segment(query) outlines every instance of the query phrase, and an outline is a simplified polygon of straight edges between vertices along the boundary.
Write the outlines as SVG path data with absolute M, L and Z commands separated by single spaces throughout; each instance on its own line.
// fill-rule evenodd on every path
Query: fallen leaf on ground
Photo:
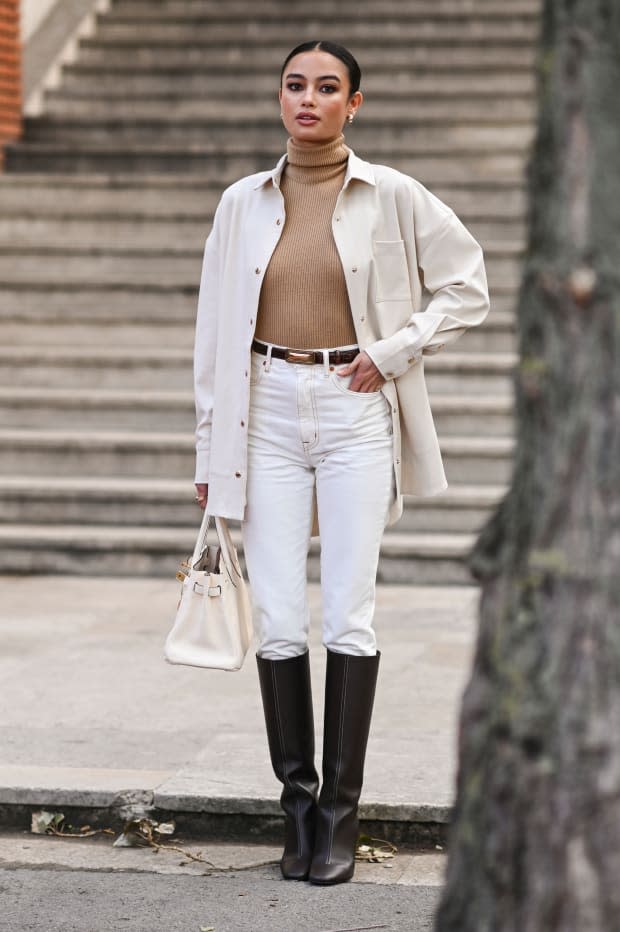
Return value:
M 380 863 L 395 857 L 398 849 L 391 843 L 387 841 L 373 838 L 362 834 L 359 838 L 355 856 L 356 860 L 372 863 Z
M 43 810 L 32 813 L 31 818 L 31 832 L 37 834 L 50 834 L 59 837 L 80 838 L 90 837 L 100 833 L 115 834 L 111 829 L 91 829 L 89 825 L 85 825 L 78 829 L 64 822 L 64 813 Z

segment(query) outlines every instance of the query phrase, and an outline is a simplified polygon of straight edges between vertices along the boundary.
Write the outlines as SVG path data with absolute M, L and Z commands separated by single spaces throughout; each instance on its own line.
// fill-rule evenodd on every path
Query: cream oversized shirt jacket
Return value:
M 391 168 L 366 162 L 350 151 L 344 183 L 332 217 L 332 231 L 343 267 L 358 344 L 366 351 L 387 380 L 382 390 L 392 409 L 395 496 L 390 509 L 389 524 L 401 517 L 403 494 L 430 496 L 445 490 L 447 484 L 424 378 L 423 354 L 436 352 L 484 319 L 490 309 L 482 249 L 452 211 L 419 182 Z M 208 483 L 208 509 L 211 514 L 243 520 L 246 498 L 247 441 L 250 400 L 250 358 L 262 279 L 285 223 L 285 206 L 279 183 L 287 159 L 285 154 L 274 169 L 246 177 L 224 190 L 205 247 L 197 311 L 194 366 L 197 423 L 195 483 Z M 424 286 L 432 296 L 425 310 L 421 310 Z

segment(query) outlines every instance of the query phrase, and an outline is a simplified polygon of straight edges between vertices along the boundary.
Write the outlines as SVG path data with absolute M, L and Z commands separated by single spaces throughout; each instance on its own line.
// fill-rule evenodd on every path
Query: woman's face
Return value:
M 338 58 L 320 49 L 298 54 L 288 62 L 284 72 L 279 96 L 284 126 L 296 144 L 307 147 L 326 143 L 339 136 L 348 115 L 355 114 L 363 99 L 360 91 L 350 97 L 350 81 L 347 68 Z

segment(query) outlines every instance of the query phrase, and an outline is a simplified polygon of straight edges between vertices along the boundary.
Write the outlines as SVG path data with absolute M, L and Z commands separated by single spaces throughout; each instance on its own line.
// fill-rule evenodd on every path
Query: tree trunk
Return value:
M 544 0 L 539 125 L 529 169 L 529 240 L 519 304 L 520 364 L 517 376 L 517 451 L 511 490 L 478 541 L 470 565 L 482 585 L 480 631 L 471 679 L 464 696 L 459 738 L 460 764 L 446 885 L 436 920 L 436 932 L 613 932 L 620 929 L 620 108 L 620 0 Z

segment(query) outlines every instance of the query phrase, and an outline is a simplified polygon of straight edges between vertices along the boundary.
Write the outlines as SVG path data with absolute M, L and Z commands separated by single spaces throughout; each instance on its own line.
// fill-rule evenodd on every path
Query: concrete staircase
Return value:
M 362 157 L 392 165 L 420 179 L 455 209 L 485 247 L 493 303 L 487 324 L 427 363 L 428 379 L 451 487 L 443 497 L 408 503 L 404 519 L 386 534 L 379 576 L 383 581 L 460 582 L 469 579 L 462 560 L 510 476 L 512 440 L 512 369 L 514 365 L 514 308 L 523 240 L 523 168 L 533 131 L 535 58 L 539 0 L 384 0 L 342 0 L 338 5 L 318 0 L 310 8 L 292 0 L 254 4 L 237 0 L 116 0 L 92 36 L 81 40 L 77 61 L 64 67 L 60 86 L 46 95 L 43 115 L 27 120 L 24 140 L 5 149 L 7 173 L 0 177 L 0 278 L 3 282 L 0 363 L 0 568 L 10 572 L 171 573 L 191 548 L 199 516 L 193 497 L 193 415 L 191 350 L 202 247 L 221 188 L 239 176 L 274 164 L 285 144 L 276 98 L 278 67 L 289 48 L 303 39 L 326 36 L 350 45 L 362 64 L 367 101 L 346 139 Z M 311 574 L 317 576 L 316 548 L 312 548 Z

